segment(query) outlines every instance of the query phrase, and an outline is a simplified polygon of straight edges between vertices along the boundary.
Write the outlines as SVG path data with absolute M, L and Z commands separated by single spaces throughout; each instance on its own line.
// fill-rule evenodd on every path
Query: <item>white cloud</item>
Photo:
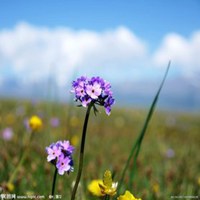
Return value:
M 184 74 L 182 75 L 187 75 L 194 76 L 196 72 L 197 73 L 200 73 L 200 58 L 199 60 L 200 52 L 200 31 L 194 33 L 188 38 L 182 37 L 181 35 L 173 33 L 166 35 L 163 40 L 160 47 L 159 47 L 155 53 L 154 52 L 153 59 L 154 63 L 158 66 L 162 66 L 166 64 L 170 58 L 170 60 L 172 60 L 173 65 L 177 67 L 179 71 L 180 71 Z
M 97 70 L 102 71 L 106 70 L 110 67 L 115 70 L 118 69 L 122 71 L 124 66 L 136 63 L 141 59 L 141 60 L 146 56 L 147 50 L 145 43 L 134 35 L 131 31 L 124 27 L 119 27 L 113 30 L 109 30 L 102 32 L 98 32 L 83 30 L 77 30 L 77 31 L 66 28 L 61 28 L 51 29 L 33 26 L 26 23 L 21 23 L 12 29 L 0 31 L 0 67 L 5 69 L 8 65 L 12 69 L 14 74 L 24 81 L 32 81 L 39 80 L 52 74 L 55 75 L 57 81 L 63 84 L 66 82 L 67 76 L 72 74 L 74 69 L 77 68 L 83 71 Z M 95 70 L 91 68 L 95 66 Z
M 33 26 L 27 23 L 19 23 L 12 29 L 8 29 L 0 30 L 0 77 L 1 83 L 5 80 L 7 75 L 11 74 L 25 83 L 30 82 L 40 81 L 52 76 L 62 85 L 66 84 L 67 80 L 71 79 L 73 74 L 84 74 L 103 75 L 104 78 L 109 80 L 126 80 L 130 78 L 134 80 L 143 79 L 149 77 L 157 77 L 163 74 L 163 69 L 155 69 L 154 66 L 161 66 L 165 67 L 170 59 L 172 60 L 173 69 L 175 69 L 183 74 L 199 80 L 200 68 L 200 31 L 192 34 L 189 38 L 185 38 L 180 35 L 175 33 L 167 34 L 163 39 L 160 46 L 153 52 L 148 52 L 146 43 L 127 28 L 122 26 L 115 29 L 98 32 L 86 30 L 73 30 L 68 28 L 60 27 L 52 29 L 43 27 L 39 27 Z

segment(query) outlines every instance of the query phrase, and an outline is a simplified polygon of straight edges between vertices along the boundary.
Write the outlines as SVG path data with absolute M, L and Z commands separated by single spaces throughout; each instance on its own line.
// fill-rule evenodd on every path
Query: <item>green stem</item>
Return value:
M 87 127 L 88 122 L 91 108 L 93 105 L 93 103 L 90 103 L 87 109 L 86 116 L 85 114 L 85 119 L 83 129 L 82 136 L 81 145 L 79 157 L 79 164 L 78 173 L 76 179 L 76 180 L 72 193 L 71 200 L 74 200 L 75 198 L 76 193 L 81 176 L 83 167 L 84 153 L 85 141 L 86 137 Z
M 109 200 L 110 198 L 110 196 L 109 195 L 105 195 L 105 196 L 104 200 Z
M 52 193 L 51 193 L 53 197 L 54 200 L 54 197 L 55 187 L 57 174 L 58 169 L 55 167 L 54 177 L 53 180 L 52 189 Z

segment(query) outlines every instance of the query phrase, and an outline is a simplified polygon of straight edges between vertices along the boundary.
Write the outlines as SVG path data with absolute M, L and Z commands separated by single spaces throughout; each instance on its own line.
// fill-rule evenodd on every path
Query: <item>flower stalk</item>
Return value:
M 109 200 L 110 198 L 110 196 L 109 195 L 105 195 L 104 200 Z
M 51 196 L 52 194 L 53 198 L 54 200 L 54 195 L 56 182 L 57 174 L 58 170 L 57 167 L 55 167 L 54 178 L 53 177 L 52 191 Z
M 88 106 L 85 117 L 83 129 L 81 143 L 79 158 L 79 164 L 78 171 L 74 187 L 72 191 L 71 200 L 74 200 L 76 195 L 77 190 L 80 180 L 82 172 L 83 166 L 84 156 L 84 152 L 86 136 L 88 122 L 90 114 L 91 109 L 93 105 L 92 101 Z

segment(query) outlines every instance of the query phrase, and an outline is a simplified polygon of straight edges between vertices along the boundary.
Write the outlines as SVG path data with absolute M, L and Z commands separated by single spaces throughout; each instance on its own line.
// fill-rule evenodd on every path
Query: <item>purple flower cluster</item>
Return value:
M 64 173 L 65 172 L 70 173 L 68 172 L 73 171 L 73 165 L 72 154 L 74 150 L 74 148 L 70 143 L 69 141 L 59 141 L 55 143 L 53 143 L 48 147 L 46 147 L 47 155 L 48 153 L 47 160 L 49 162 L 50 162 L 56 166 L 60 175 L 63 175 Z
M 105 110 L 107 115 L 110 115 L 111 109 L 111 107 L 114 103 L 115 102 L 113 97 L 112 94 L 111 87 L 110 83 L 106 81 L 99 77 L 94 77 L 90 78 L 82 76 L 83 77 L 78 78 L 77 80 L 73 81 L 72 86 L 72 92 L 75 93 L 75 100 L 81 102 L 82 106 L 86 107 L 91 103 L 99 105 L 104 106 Z

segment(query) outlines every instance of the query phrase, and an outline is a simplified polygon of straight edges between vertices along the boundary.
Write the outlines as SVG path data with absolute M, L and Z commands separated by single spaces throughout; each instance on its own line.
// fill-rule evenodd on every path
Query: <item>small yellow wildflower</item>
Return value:
M 8 182 L 6 185 L 6 187 L 9 192 L 12 192 L 14 189 L 14 185 L 12 183 Z
M 160 190 L 160 188 L 158 183 L 154 183 L 152 187 L 152 190 L 154 194 L 158 194 Z
M 129 191 L 125 191 L 125 194 L 124 195 L 120 195 L 117 199 L 118 200 L 141 200 L 141 198 L 139 198 L 139 199 L 134 197 Z
M 37 116 L 36 115 L 32 116 L 29 120 L 29 124 L 30 128 L 34 131 L 38 131 L 42 126 L 42 120 Z
M 103 196 L 105 195 L 101 193 L 101 188 L 100 190 L 99 184 L 103 184 L 103 181 L 100 179 L 96 179 L 92 181 L 91 182 L 88 186 L 88 189 L 93 195 L 98 196 Z
M 199 175 L 197 182 L 200 187 L 200 177 Z
M 71 144 L 74 146 L 77 146 L 79 142 L 79 137 L 77 135 L 73 135 L 75 136 L 72 136 L 71 140 Z
M 103 177 L 103 180 L 99 179 L 94 180 L 88 185 L 88 189 L 93 195 L 98 196 L 106 196 L 104 195 L 114 196 L 116 193 L 117 185 L 117 181 L 116 183 L 112 181 L 112 175 L 110 171 L 108 170 L 106 170 Z
M 118 183 L 117 182 L 113 182 L 112 179 L 112 175 L 110 171 L 108 170 L 106 170 L 103 177 L 103 184 L 100 183 L 99 186 L 101 190 L 102 194 L 106 195 L 113 196 L 116 194 L 117 186 Z

